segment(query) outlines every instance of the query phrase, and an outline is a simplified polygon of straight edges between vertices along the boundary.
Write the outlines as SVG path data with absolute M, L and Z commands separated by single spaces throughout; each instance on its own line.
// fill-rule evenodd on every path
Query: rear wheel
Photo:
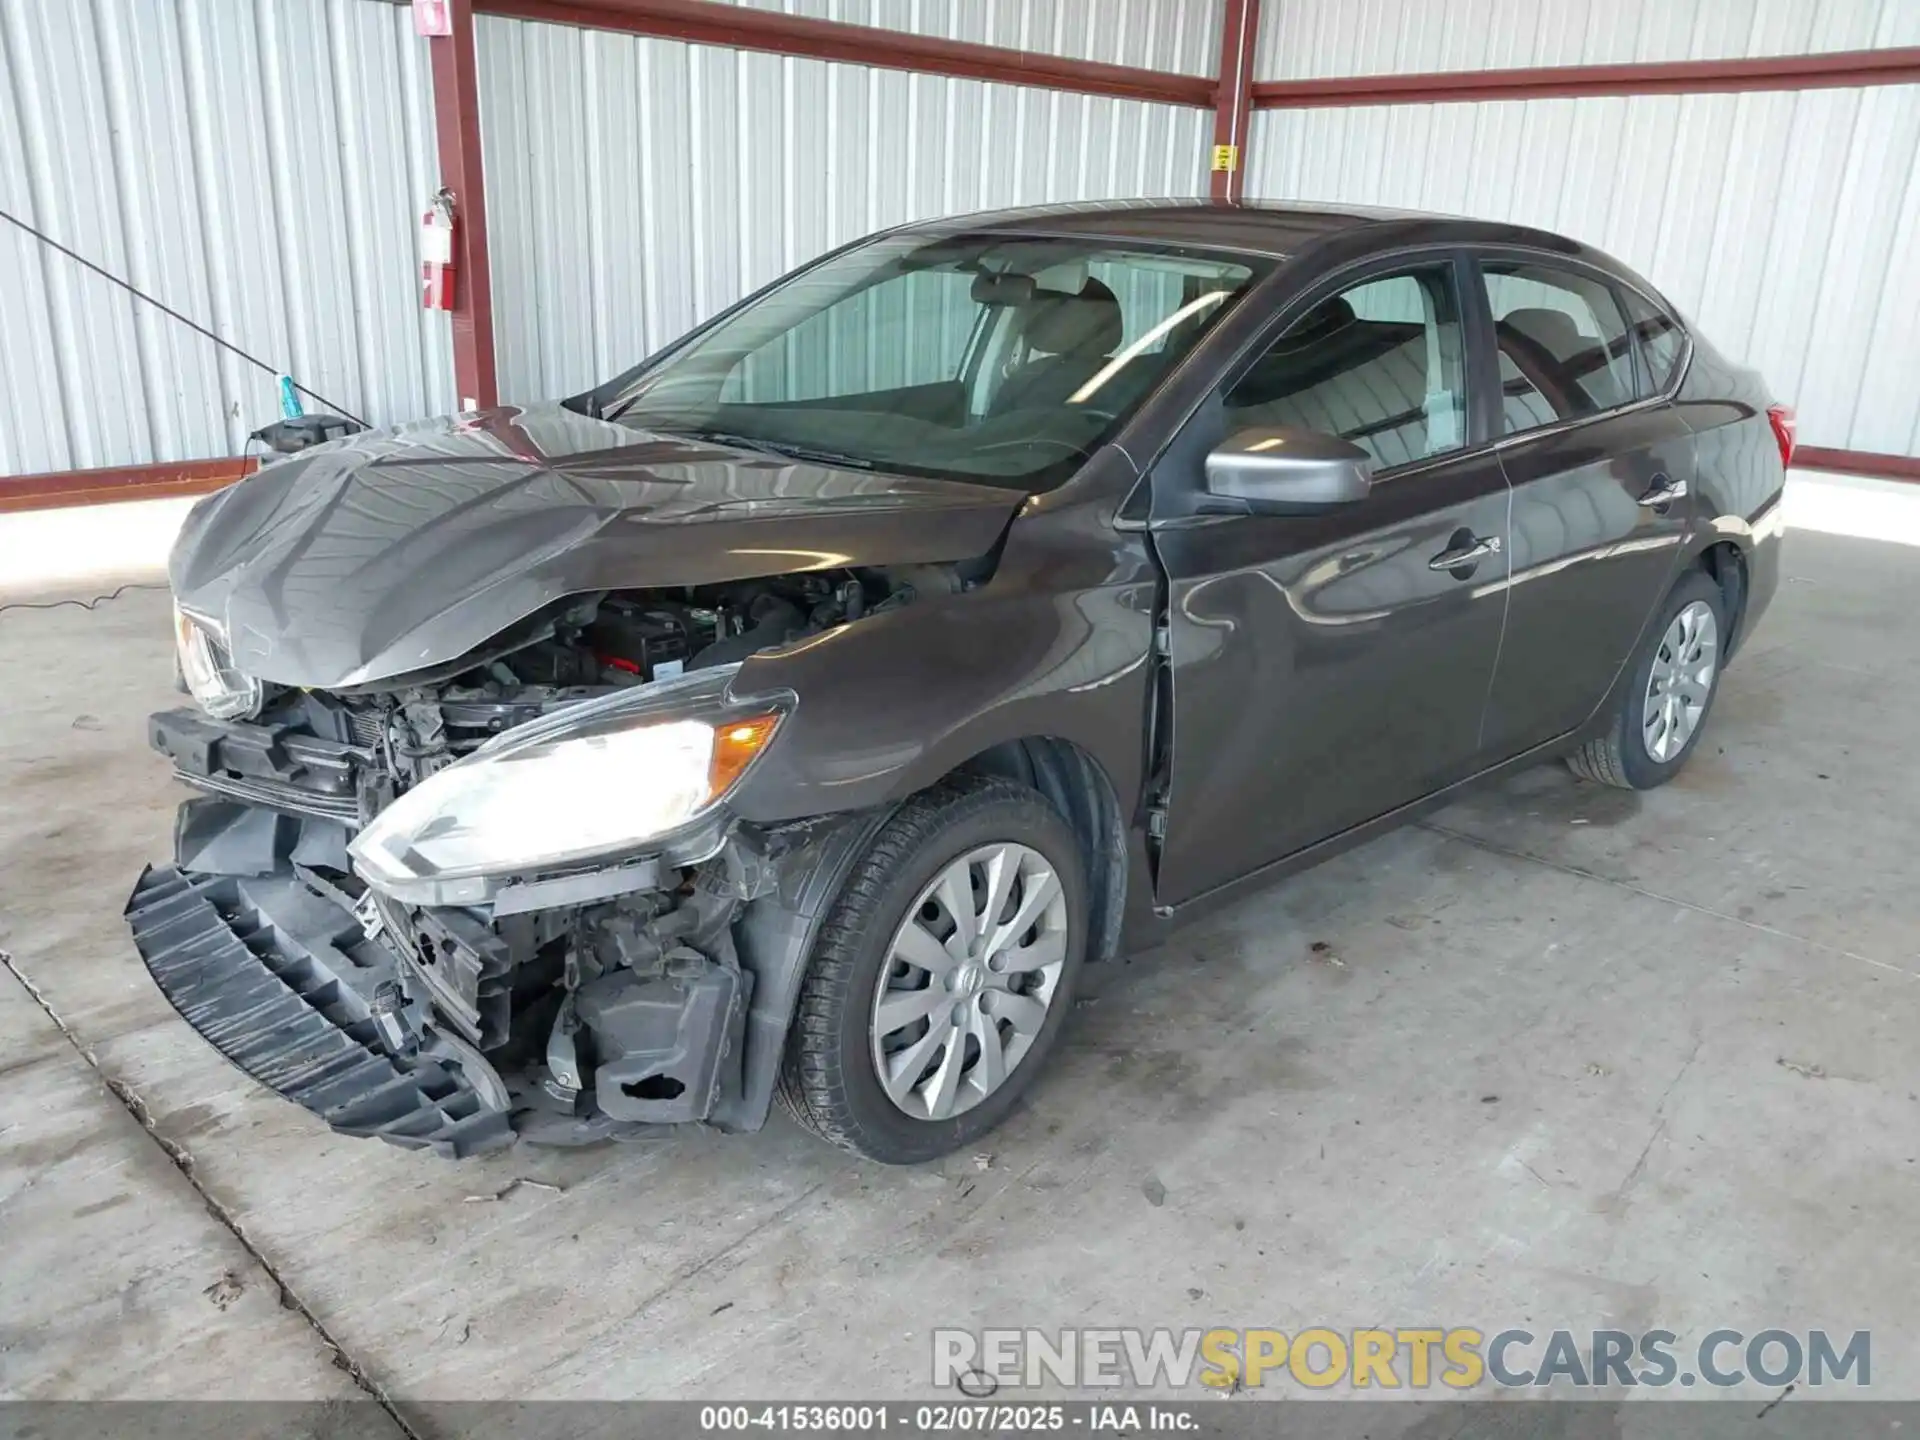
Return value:
M 1038 793 L 1002 778 L 974 778 L 944 783 L 907 801 L 856 865 L 821 932 L 803 988 L 782 1074 L 782 1100 L 802 1125 L 830 1141 L 885 1163 L 913 1163 L 948 1153 L 993 1128 L 1017 1104 L 1045 1061 L 1070 1006 L 1086 935 L 1085 886 L 1078 844 L 1060 814 Z
M 1584 778 L 1621 788 L 1650 789 L 1666 782 L 1682 767 L 1702 734 L 1718 685 L 1727 627 L 1724 596 L 1711 577 L 1698 570 L 1685 575 L 1668 598 L 1646 644 L 1635 660 L 1606 731 L 1567 756 L 1569 767 Z

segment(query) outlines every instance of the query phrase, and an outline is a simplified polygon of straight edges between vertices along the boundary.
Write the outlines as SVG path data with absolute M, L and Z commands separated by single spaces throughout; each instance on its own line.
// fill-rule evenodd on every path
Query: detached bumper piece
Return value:
M 137 949 L 163 994 L 188 1023 L 246 1074 L 314 1113 L 336 1130 L 459 1158 L 511 1144 L 514 1136 L 506 1110 L 488 1104 L 466 1075 L 459 1055 L 390 1054 L 383 1047 L 374 1011 L 396 983 L 394 954 L 382 944 L 367 939 L 352 914 L 287 874 L 258 877 L 200 874 L 150 866 L 136 885 L 125 912 Z
M 372 759 L 371 751 L 347 742 L 300 733 L 285 725 L 214 721 L 192 709 L 175 709 L 149 717 L 149 740 L 152 748 L 174 760 L 178 780 L 209 794 L 291 815 L 355 825 L 359 814 L 358 777 Z

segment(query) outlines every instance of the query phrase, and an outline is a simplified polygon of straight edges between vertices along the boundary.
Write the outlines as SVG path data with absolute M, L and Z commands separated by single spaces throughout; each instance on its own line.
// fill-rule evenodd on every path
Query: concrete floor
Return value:
M 343 1396 L 369 1385 L 398 1398 L 901 1395 L 925 1391 L 932 1325 L 1474 1326 L 1872 1329 L 1875 1397 L 1920 1399 L 1920 890 L 1913 817 L 1919 813 L 1920 547 L 1799 532 L 1774 612 L 1729 673 L 1705 745 L 1676 784 L 1644 797 L 1578 784 L 1558 767 L 1537 770 L 1260 895 L 1164 950 L 1099 972 L 1044 1085 L 986 1150 L 915 1170 L 882 1170 L 816 1144 L 780 1119 L 755 1138 L 686 1134 L 625 1150 L 508 1153 L 457 1165 L 339 1137 L 231 1069 L 171 1012 L 138 964 L 118 914 L 142 863 L 168 854 L 176 791 L 142 740 L 142 716 L 172 699 L 164 595 L 137 590 L 102 605 L 0 613 L 0 947 L 13 974 L 0 980 L 0 1396 Z M 485 1199 L 522 1176 L 558 1185 Z

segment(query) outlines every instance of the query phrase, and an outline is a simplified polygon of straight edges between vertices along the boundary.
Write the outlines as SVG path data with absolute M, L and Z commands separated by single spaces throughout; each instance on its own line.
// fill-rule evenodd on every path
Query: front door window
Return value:
M 1288 426 L 1339 436 L 1368 451 L 1383 471 L 1463 448 L 1467 439 L 1463 341 L 1453 268 L 1445 263 L 1368 280 L 1323 301 L 1295 323 L 1225 397 L 1228 431 L 1263 426 Z

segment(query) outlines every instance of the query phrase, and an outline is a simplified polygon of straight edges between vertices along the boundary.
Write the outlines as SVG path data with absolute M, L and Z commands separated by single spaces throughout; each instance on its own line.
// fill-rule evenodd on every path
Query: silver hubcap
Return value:
M 1717 625 L 1711 608 L 1697 600 L 1686 605 L 1671 622 L 1654 657 L 1643 709 L 1643 740 L 1648 755 L 1657 763 L 1669 762 L 1685 748 L 1698 725 L 1712 691 L 1717 667 Z
M 956 859 L 925 889 L 895 933 L 874 1000 L 871 1028 L 872 1056 L 882 1088 L 898 1109 L 920 1120 L 941 1120 L 964 1112 L 994 1093 L 1025 1057 L 1041 1029 L 1057 990 L 1068 948 L 1067 904 L 1058 878 L 1046 857 L 1026 846 L 1010 843 L 984 846 Z

